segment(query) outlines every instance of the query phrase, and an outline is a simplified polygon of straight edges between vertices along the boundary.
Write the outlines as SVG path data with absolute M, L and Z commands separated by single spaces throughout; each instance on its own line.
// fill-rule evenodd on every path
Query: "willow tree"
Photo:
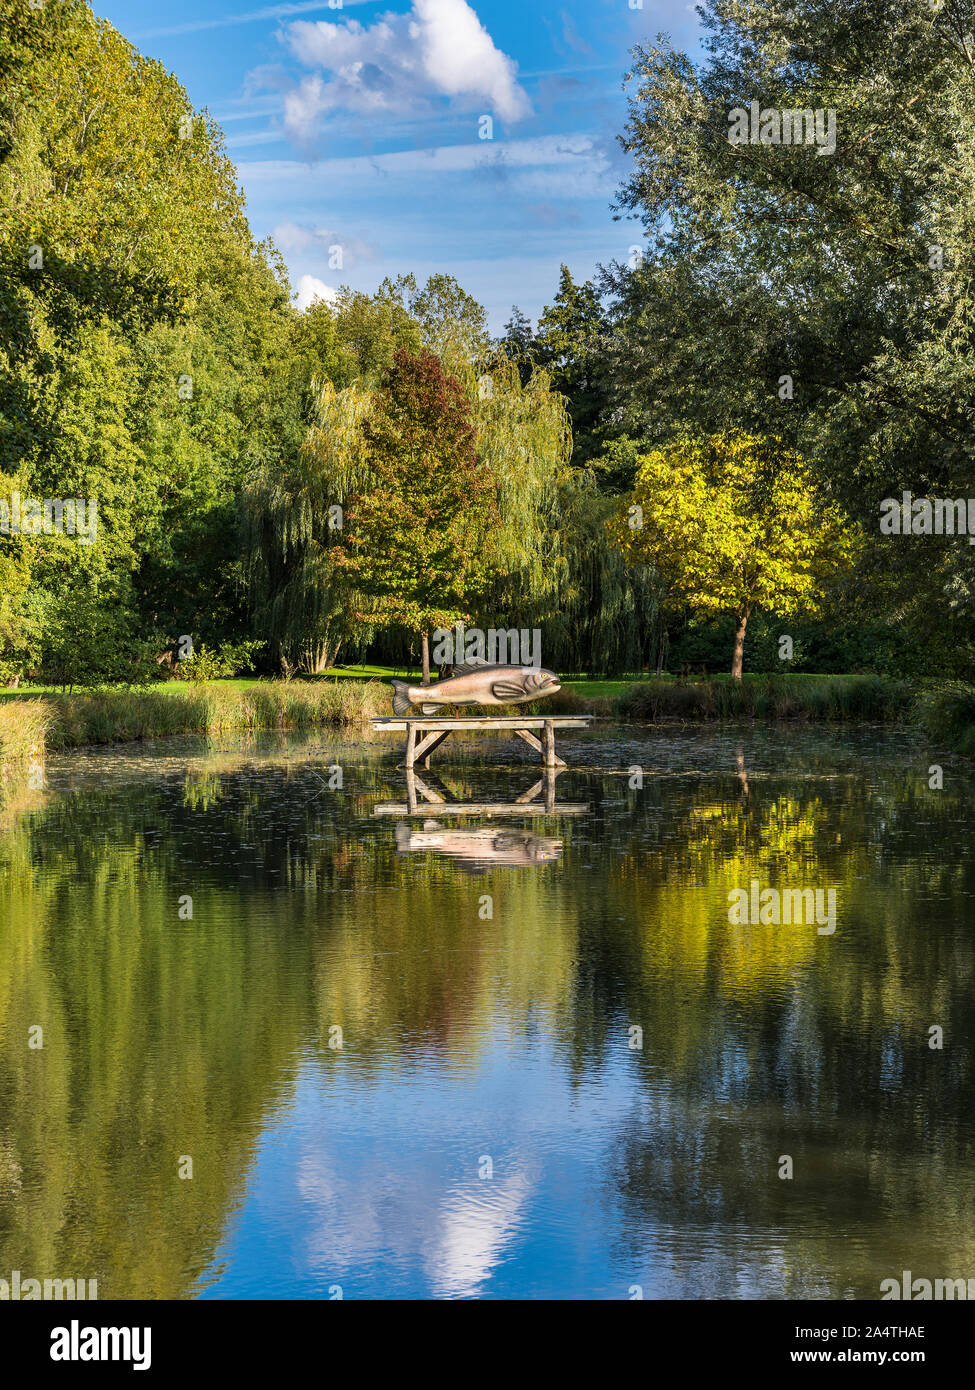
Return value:
M 630 564 L 609 539 L 605 526 L 617 503 L 602 493 L 591 468 L 575 466 L 567 397 L 555 389 L 549 372 L 501 352 L 485 364 L 466 366 L 466 387 L 476 403 L 480 453 L 497 480 L 503 528 L 491 541 L 495 578 L 486 605 L 505 626 L 539 625 L 547 660 L 575 670 L 619 671 L 642 666 L 656 621 L 660 582 L 647 565 Z
M 564 398 L 552 389 L 548 373 L 536 370 L 523 386 L 517 361 L 502 353 L 484 363 L 469 361 L 452 365 L 461 378 L 476 421 L 478 457 L 495 479 L 501 524 L 488 538 L 488 562 L 493 578 L 484 606 L 502 619 L 516 612 L 536 617 L 554 612 L 569 574 L 560 539 L 560 520 L 572 446 L 571 429 Z
M 296 667 L 314 675 L 334 664 L 344 640 L 369 635 L 356 627 L 353 612 L 357 609 L 346 577 L 334 566 L 333 551 L 344 525 L 344 508 L 356 489 L 363 487 L 368 476 L 363 428 L 372 400 L 371 393 L 356 383 L 338 391 L 327 381 L 317 387 L 314 417 L 302 446 L 290 460 L 258 466 L 249 476 L 243 494 L 245 572 L 249 586 L 256 630 L 269 640 L 286 668 Z

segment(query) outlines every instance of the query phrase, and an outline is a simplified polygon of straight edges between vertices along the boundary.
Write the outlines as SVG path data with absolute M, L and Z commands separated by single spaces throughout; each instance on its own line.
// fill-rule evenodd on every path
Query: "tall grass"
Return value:
M 920 692 L 915 705 L 915 717 L 927 735 L 952 751 L 975 757 L 975 687 L 953 680 Z
M 742 681 L 708 680 L 680 683 L 670 680 L 651 680 L 631 686 L 617 701 L 617 711 L 621 719 L 653 721 L 664 718 L 679 718 L 691 721 L 751 718 L 782 720 L 855 720 L 867 722 L 891 722 L 909 718 L 917 687 L 910 682 L 869 675 L 814 678 L 799 676 L 768 676 Z
M 378 680 L 306 682 L 262 682 L 243 689 L 219 682 L 189 686 L 184 690 L 103 690 L 82 694 L 47 694 L 35 698 L 0 701 L 0 781 L 9 782 L 26 772 L 33 758 L 41 759 L 45 748 L 52 750 L 180 735 L 219 735 L 320 727 L 354 728 L 391 709 L 391 688 Z M 893 722 L 912 720 L 952 750 L 975 755 L 975 687 L 952 682 L 920 693 L 914 683 L 877 676 L 806 677 L 798 675 L 754 677 L 740 683 L 724 680 L 651 679 L 629 685 L 619 697 L 580 694 L 565 688 L 554 698 L 526 707 L 525 713 L 592 713 L 602 717 L 642 722 L 679 718 L 691 722 L 740 719 Z
M 53 749 L 132 741 L 176 735 L 204 734 L 211 735 L 268 730 L 292 730 L 321 726 L 355 726 L 373 715 L 390 712 L 390 690 L 376 682 L 342 682 L 325 684 L 264 683 L 242 690 L 207 683 L 183 692 L 105 690 L 83 695 L 51 695 L 42 701 L 52 715 L 48 746 Z
M 51 713 L 44 700 L 33 699 L 0 704 L 0 784 L 7 784 L 26 778 L 32 762 L 42 762 L 48 730 L 51 720 Z

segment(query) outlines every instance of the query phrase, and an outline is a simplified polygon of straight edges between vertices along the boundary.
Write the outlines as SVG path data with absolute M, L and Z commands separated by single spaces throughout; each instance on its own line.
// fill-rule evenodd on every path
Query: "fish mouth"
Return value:
M 553 693 L 561 689 L 561 683 L 558 677 L 553 675 L 543 679 L 538 687 L 538 690 Z

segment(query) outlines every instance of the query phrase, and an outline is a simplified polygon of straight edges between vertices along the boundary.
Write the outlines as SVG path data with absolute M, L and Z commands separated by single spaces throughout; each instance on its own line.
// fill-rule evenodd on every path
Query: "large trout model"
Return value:
M 452 676 L 427 686 L 411 684 L 394 678 L 393 712 L 397 715 L 407 714 L 411 704 L 419 705 L 424 715 L 435 715 L 443 705 L 487 705 L 500 706 L 525 703 L 554 694 L 561 688 L 559 678 L 552 672 L 543 668 L 509 665 L 485 665 L 474 662 L 454 666 Z

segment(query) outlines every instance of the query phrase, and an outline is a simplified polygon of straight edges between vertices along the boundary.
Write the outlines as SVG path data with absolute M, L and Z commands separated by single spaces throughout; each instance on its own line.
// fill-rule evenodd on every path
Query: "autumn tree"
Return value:
M 713 436 L 704 440 L 682 439 L 638 457 L 634 491 L 621 505 L 609 527 L 629 559 L 652 565 L 670 585 L 672 594 L 705 611 L 734 614 L 735 629 L 731 678 L 741 680 L 746 627 L 752 611 L 761 605 L 784 617 L 800 611 L 816 611 L 822 562 L 851 544 L 836 511 L 819 504 L 807 469 L 797 455 L 781 451 L 773 441 L 738 433 Z
M 332 549 L 332 560 L 358 594 L 359 620 L 381 627 L 399 625 L 422 637 L 424 683 L 429 680 L 429 631 L 468 617 L 470 605 L 487 585 L 487 536 L 498 523 L 497 490 L 492 472 L 478 459 L 476 425 L 460 382 L 445 372 L 440 359 L 424 349 L 415 354 L 401 348 L 383 381 L 363 429 L 366 481 L 347 503 L 342 540 Z

